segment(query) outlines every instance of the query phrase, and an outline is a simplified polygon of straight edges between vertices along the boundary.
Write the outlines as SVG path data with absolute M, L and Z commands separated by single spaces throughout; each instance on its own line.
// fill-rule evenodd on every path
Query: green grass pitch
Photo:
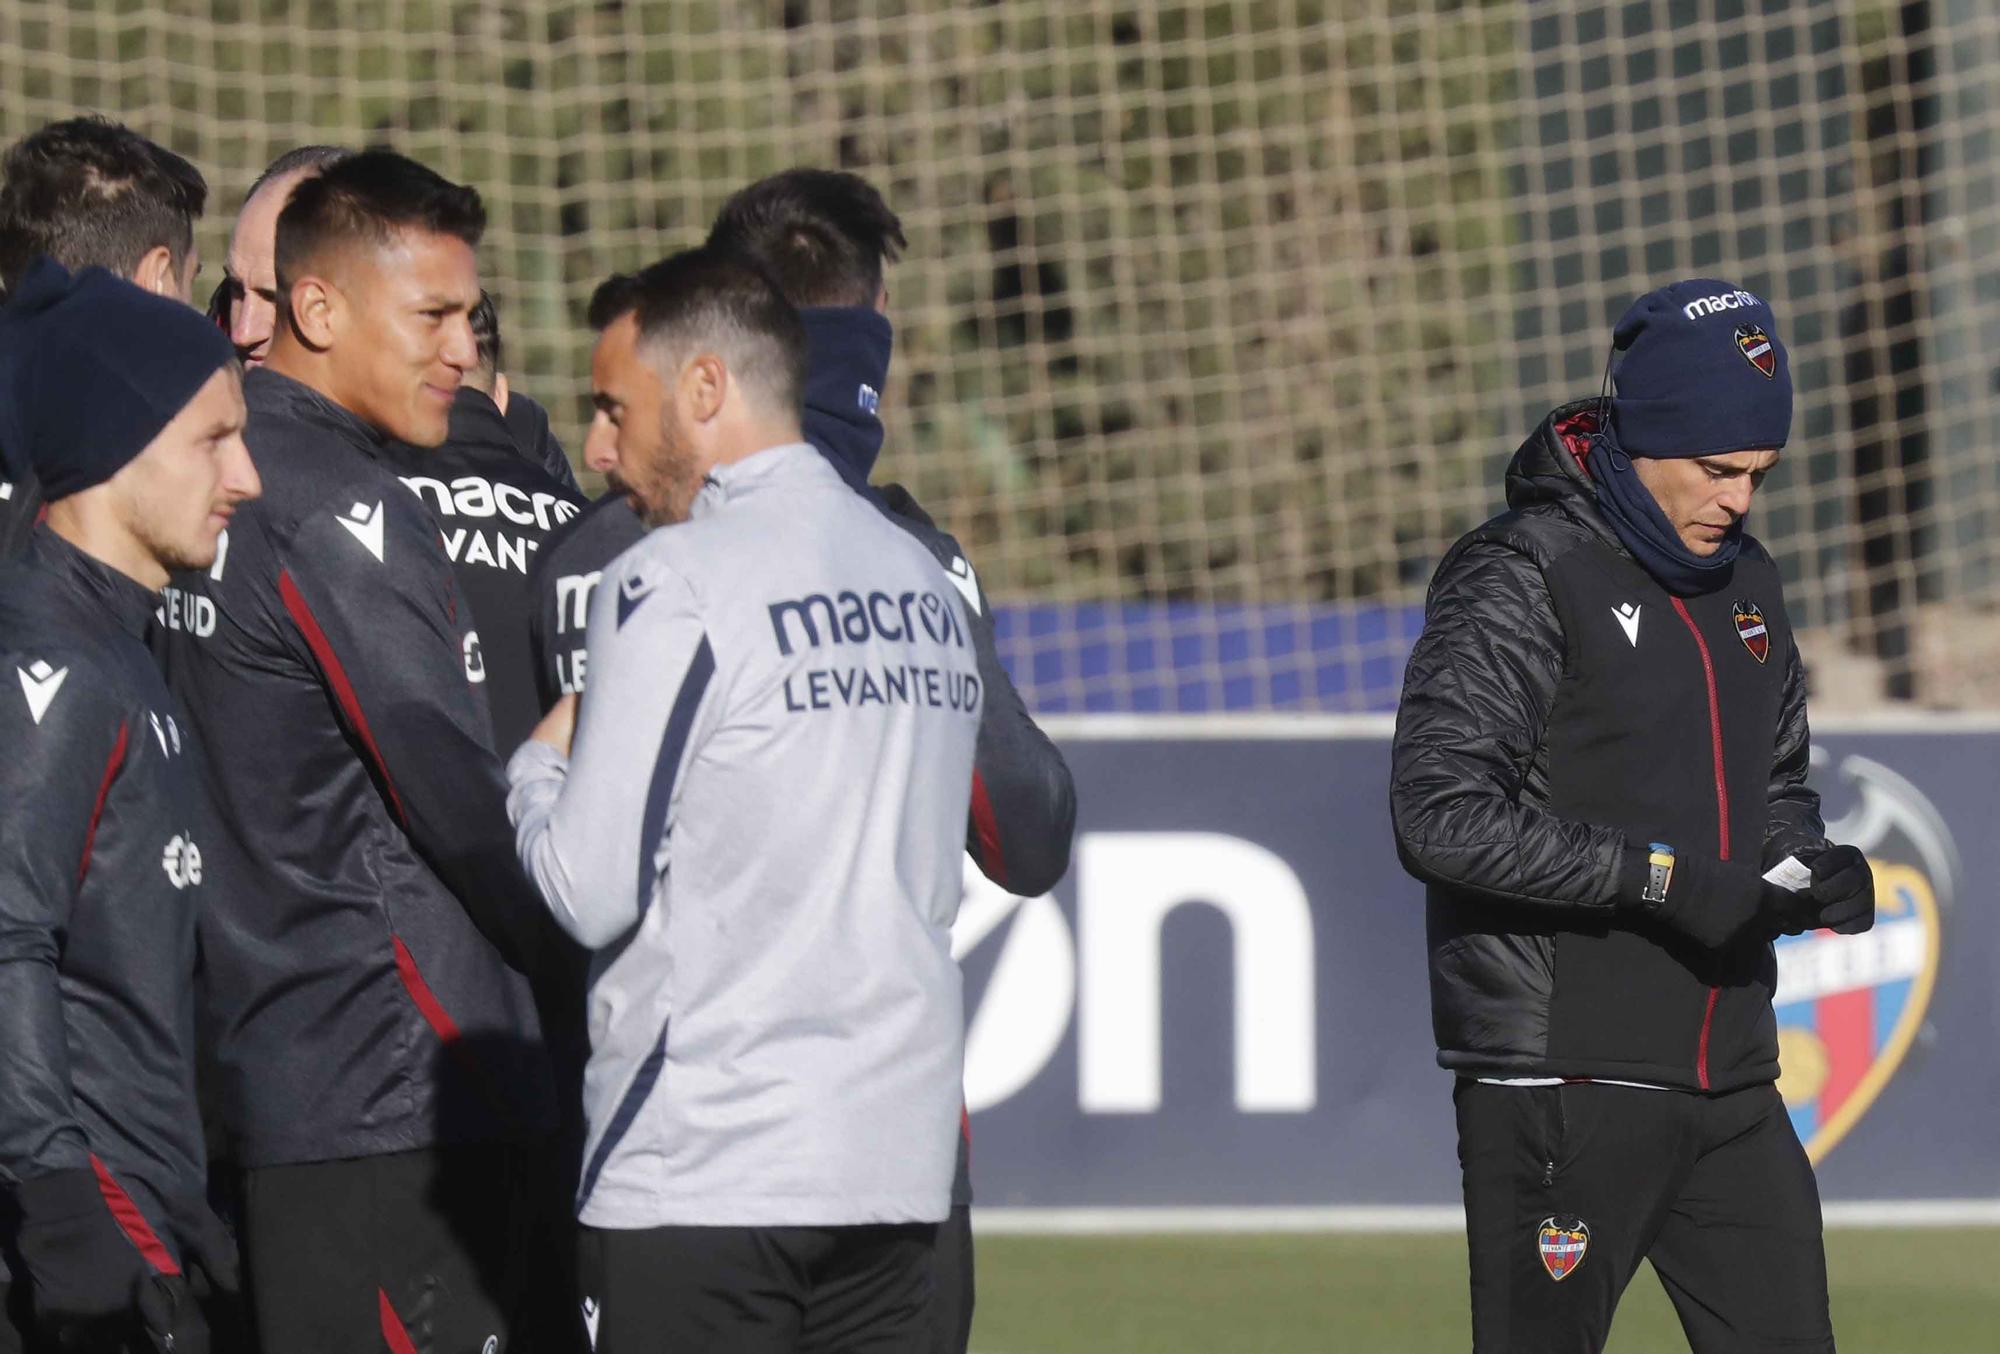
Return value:
M 977 1241 L 978 1300 L 971 1354 L 1318 1354 L 1349 1350 L 1372 1354 L 1422 1354 L 1470 1349 L 1464 1247 L 1460 1237 L 1437 1235 L 1217 1235 L 1064 1237 L 984 1236 Z M 1827 1234 L 1835 1332 L 1842 1354 L 1991 1354 L 2000 1349 L 2000 1229 L 1841 1229 Z M 1607 1354 L 1685 1354 L 1686 1344 L 1658 1280 L 1643 1266 L 1620 1304 Z

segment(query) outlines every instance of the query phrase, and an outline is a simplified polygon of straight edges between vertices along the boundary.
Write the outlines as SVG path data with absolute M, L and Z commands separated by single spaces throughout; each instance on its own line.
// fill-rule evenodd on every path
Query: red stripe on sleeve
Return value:
M 976 768 L 973 775 L 970 808 L 972 823 L 977 840 L 982 870 L 993 880 L 1004 885 L 1006 881 L 1006 871 L 997 819 L 982 775 Z
M 374 738 L 348 675 L 313 612 L 286 570 L 280 573 L 279 586 L 284 605 L 301 632 L 332 687 L 336 701 L 363 744 L 386 789 L 392 810 L 399 824 L 407 831 L 408 819 L 385 760 Z
M 115 742 L 107 761 L 93 807 L 80 860 L 77 882 L 80 887 L 87 874 L 92 856 L 95 838 L 112 785 L 122 766 L 127 751 L 129 726 L 121 722 Z
M 180 1276 L 181 1269 L 129 1195 L 110 1173 L 102 1161 L 93 1152 L 89 1158 L 101 1192 L 107 1206 L 128 1238 L 157 1273 L 168 1276 Z
M 397 972 L 410 996 L 441 1041 L 449 1045 L 459 1039 L 461 1033 L 455 1023 L 424 979 L 410 951 L 399 936 L 392 936 Z
M 385 1343 L 392 1354 L 417 1354 L 414 1344 L 385 1290 L 378 1287 L 378 1309 L 381 1332 Z

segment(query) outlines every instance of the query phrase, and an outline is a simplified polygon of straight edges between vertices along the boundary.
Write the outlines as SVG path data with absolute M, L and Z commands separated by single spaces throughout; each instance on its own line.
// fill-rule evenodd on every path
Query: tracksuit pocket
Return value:
M 1543 1188 L 1552 1188 L 1564 1164 L 1564 1151 L 1568 1136 L 1568 1118 L 1564 1099 L 1565 1085 L 1530 1088 L 1532 1125 L 1530 1140 L 1535 1144 L 1540 1183 Z

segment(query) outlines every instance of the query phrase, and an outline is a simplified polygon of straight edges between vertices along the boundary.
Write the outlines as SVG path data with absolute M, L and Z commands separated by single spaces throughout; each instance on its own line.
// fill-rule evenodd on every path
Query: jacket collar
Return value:
M 800 442 L 771 447 L 734 462 L 717 466 L 710 471 L 690 510 L 690 520 L 703 517 L 760 490 L 786 483 L 839 484 L 843 481 L 830 462 L 810 443 Z
M 260 366 L 244 376 L 244 388 L 246 403 L 253 416 L 260 412 L 294 418 L 330 429 L 360 450 L 373 457 L 390 439 L 359 416 L 317 390 L 293 378 Z
M 471 386 L 460 386 L 450 412 L 447 442 L 492 447 L 519 453 L 514 432 L 490 395 Z
M 34 530 L 28 548 L 28 560 L 37 568 L 59 580 L 91 606 L 109 615 L 120 628 L 143 641 L 160 601 L 159 593 L 80 549 L 43 523 Z

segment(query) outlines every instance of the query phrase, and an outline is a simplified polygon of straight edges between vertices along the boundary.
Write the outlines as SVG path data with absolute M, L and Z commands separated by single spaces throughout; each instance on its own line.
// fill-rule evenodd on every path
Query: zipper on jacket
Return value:
M 1709 713 L 1713 770 L 1719 822 L 1719 858 L 1726 862 L 1730 857 L 1729 817 L 1723 741 L 1718 689 L 1712 656 L 1704 638 L 1682 599 L 1675 595 L 1670 602 L 1694 638 L 1703 665 Z M 1710 986 L 1698 1040 L 1696 1068 L 1699 1088 L 1709 1090 L 1708 1053 L 1714 1012 L 1719 998 L 1719 987 Z

